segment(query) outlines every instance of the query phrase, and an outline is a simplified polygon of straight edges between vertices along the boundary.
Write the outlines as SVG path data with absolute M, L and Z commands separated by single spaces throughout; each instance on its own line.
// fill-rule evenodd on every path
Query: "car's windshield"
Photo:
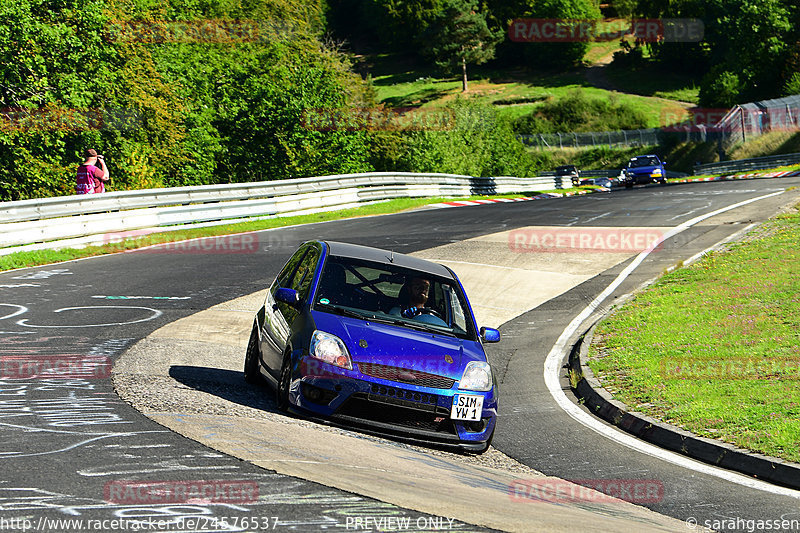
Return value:
M 649 157 L 643 156 L 641 157 L 632 158 L 629 162 L 628 166 L 631 168 L 651 166 L 658 166 L 659 164 L 658 160 L 654 157 Z
M 313 303 L 313 310 L 352 316 L 359 315 L 368 320 L 451 335 L 474 340 L 476 335 L 473 323 L 468 314 L 466 301 L 458 285 L 453 281 L 426 273 L 390 265 L 348 258 L 329 257 L 325 263 Z

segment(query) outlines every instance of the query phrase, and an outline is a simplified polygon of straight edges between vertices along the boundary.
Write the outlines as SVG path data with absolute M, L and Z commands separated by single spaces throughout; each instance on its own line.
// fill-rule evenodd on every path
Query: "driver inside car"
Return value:
M 429 280 L 421 277 L 415 276 L 406 282 L 401 289 L 399 294 L 400 306 L 392 309 L 390 313 L 395 315 L 399 314 L 405 318 L 414 318 L 422 313 L 428 300 L 430 288 L 431 284 Z
M 412 318 L 421 313 L 428 299 L 430 288 L 430 281 L 420 277 L 413 277 L 409 285 L 409 300 L 407 306 L 404 306 L 401 315 L 406 318 Z

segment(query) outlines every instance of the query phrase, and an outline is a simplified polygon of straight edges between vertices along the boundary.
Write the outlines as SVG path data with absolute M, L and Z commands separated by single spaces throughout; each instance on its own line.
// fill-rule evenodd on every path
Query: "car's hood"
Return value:
M 629 168 L 626 171 L 630 173 L 637 174 L 650 174 L 657 169 L 661 169 L 661 166 L 647 166 L 643 167 L 639 167 Z
M 315 311 L 313 317 L 317 329 L 336 335 L 346 344 L 354 363 L 370 363 L 422 371 L 459 380 L 466 363 L 472 360 L 486 361 L 485 355 L 479 342 L 434 333 L 419 331 L 402 327 Z

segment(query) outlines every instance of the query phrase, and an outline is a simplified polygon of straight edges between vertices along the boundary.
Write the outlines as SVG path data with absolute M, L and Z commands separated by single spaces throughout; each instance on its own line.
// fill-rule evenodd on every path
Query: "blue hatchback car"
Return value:
M 635 184 L 639 184 L 657 182 L 663 185 L 667 183 L 665 165 L 655 154 L 632 157 L 623 170 L 622 180 L 626 188 L 632 188 Z
M 256 314 L 245 358 L 244 377 L 253 384 L 265 379 L 275 388 L 277 407 L 381 435 L 460 448 L 465 451 L 480 453 L 488 449 L 494 433 L 498 406 L 497 384 L 484 350 L 484 343 L 499 341 L 500 334 L 495 328 L 478 328 L 462 286 L 454 272 L 443 265 L 394 252 L 338 242 L 312 241 L 302 244 L 285 265 L 269 289 L 264 305 Z

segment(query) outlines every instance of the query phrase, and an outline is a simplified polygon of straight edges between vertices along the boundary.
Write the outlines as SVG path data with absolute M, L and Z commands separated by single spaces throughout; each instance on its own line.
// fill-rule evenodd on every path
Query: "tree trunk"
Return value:
M 462 58 L 462 92 L 467 92 L 468 86 L 467 72 L 466 63 L 464 58 Z

